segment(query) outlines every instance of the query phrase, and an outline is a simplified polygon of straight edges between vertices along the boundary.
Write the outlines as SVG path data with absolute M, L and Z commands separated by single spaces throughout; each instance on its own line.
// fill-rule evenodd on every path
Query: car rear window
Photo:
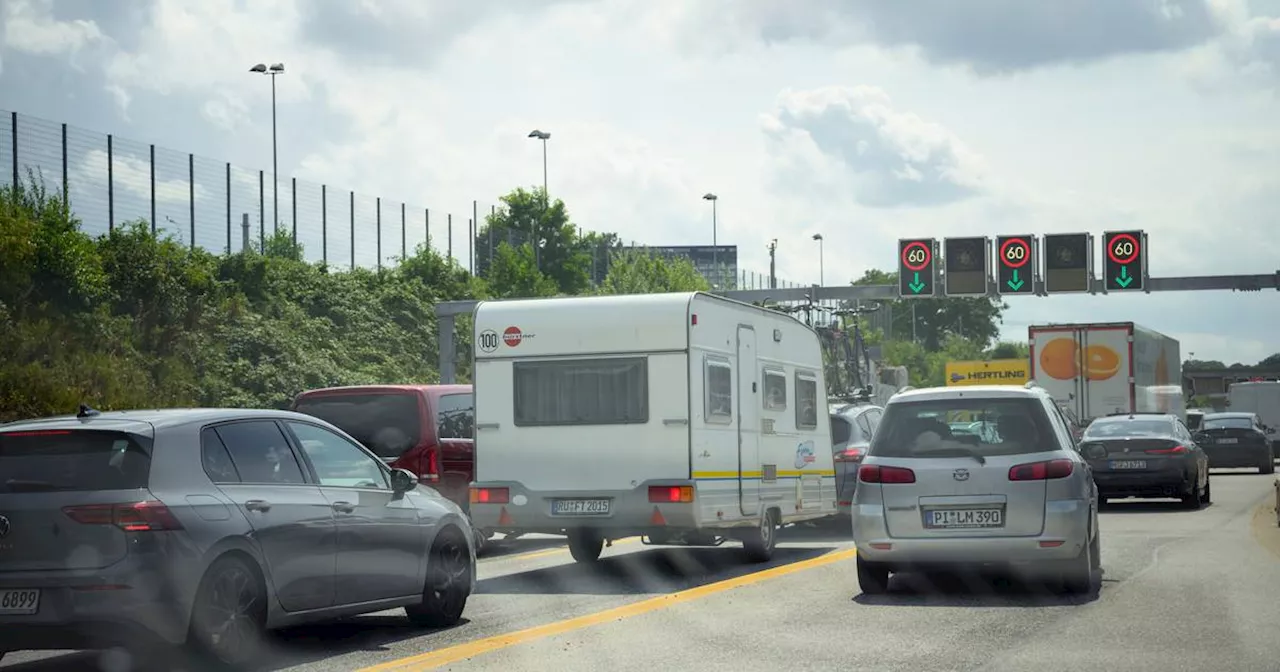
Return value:
M 831 425 L 832 441 L 836 445 L 845 443 L 849 441 L 852 434 L 852 424 L 840 416 L 830 416 Z
M 400 393 L 358 393 L 305 396 L 297 400 L 294 410 L 326 421 L 336 426 L 381 457 L 395 459 L 419 443 L 422 431 L 419 413 L 419 400 L 416 392 Z
M 1083 434 L 1085 439 L 1097 439 L 1117 437 L 1160 436 L 1170 436 L 1173 432 L 1173 423 L 1163 419 L 1134 419 L 1108 420 L 1100 419 L 1094 421 Z
M 1203 424 L 1203 429 L 1207 430 L 1218 429 L 1249 429 L 1253 427 L 1253 422 L 1251 418 L 1245 417 L 1228 417 L 1224 418 L 1218 418 L 1206 419 Z
M 149 474 L 151 441 L 146 438 L 122 432 L 91 430 L 0 431 L 0 492 L 92 491 L 146 488 Z
M 1039 400 L 1019 398 L 958 398 L 942 400 L 893 403 L 886 407 L 883 418 L 870 446 L 869 455 L 878 457 L 919 458 L 979 455 L 984 456 L 1014 455 L 1056 450 L 1060 447 L 1049 418 Z M 983 423 L 987 429 L 976 432 L 954 432 L 952 424 Z
M 1189 430 L 1194 431 L 1201 428 L 1204 418 L 1203 414 L 1195 413 L 1191 413 L 1186 415 L 1186 425 Z

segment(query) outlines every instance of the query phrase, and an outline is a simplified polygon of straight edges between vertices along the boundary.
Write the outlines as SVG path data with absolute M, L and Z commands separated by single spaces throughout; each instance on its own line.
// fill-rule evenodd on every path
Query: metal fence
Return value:
M 451 213 L 289 177 L 276 177 L 269 171 L 240 168 L 233 164 L 10 111 L 0 111 L 0 158 L 10 158 L 10 170 L 0 169 L 0 185 L 25 183 L 30 175 L 63 193 L 86 233 L 102 235 L 127 222 L 142 220 L 158 235 L 167 235 L 215 253 L 237 253 L 248 247 L 261 251 L 270 232 L 280 229 L 290 232 L 307 261 L 350 267 L 380 267 L 412 254 L 424 242 L 474 273 L 480 270 L 500 242 L 518 245 L 528 242 L 526 233 L 509 229 L 506 236 L 476 236 L 484 217 L 496 211 L 496 206 L 472 201 L 471 213 Z M 768 275 L 740 269 L 737 288 L 767 288 Z M 592 277 L 598 284 L 608 271 L 609 250 L 593 250 Z M 277 190 L 279 214 L 274 213 L 272 188 Z M 800 284 L 778 280 L 778 287 L 796 287 Z M 269 214 L 276 220 L 272 228 L 265 225 Z

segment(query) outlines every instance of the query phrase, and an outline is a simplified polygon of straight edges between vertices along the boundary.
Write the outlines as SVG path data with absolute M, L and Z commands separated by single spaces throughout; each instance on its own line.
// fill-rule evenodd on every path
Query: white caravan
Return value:
M 642 535 L 647 543 L 669 545 L 718 545 L 728 539 L 741 540 L 753 561 L 771 558 L 779 525 L 834 515 L 836 494 L 821 349 L 815 331 L 785 314 L 701 292 L 480 302 L 474 313 L 474 359 L 476 480 L 470 492 L 471 514 L 476 526 L 501 532 L 566 534 L 573 557 L 580 562 L 596 561 L 606 540 Z

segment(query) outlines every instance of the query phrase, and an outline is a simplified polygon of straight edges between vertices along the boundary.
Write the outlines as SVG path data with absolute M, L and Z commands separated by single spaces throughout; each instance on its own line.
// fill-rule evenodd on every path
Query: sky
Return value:
M 109 204 L 117 222 L 149 215 L 149 143 L 156 145 L 157 222 L 182 238 L 194 213 L 198 244 L 224 249 L 228 209 L 236 215 L 233 248 L 238 248 L 240 212 L 259 222 L 258 170 L 267 170 L 264 208 L 271 217 L 271 83 L 248 69 L 258 62 L 286 64 L 276 81 L 281 220 L 289 221 L 294 205 L 291 178 L 298 179 L 299 234 L 311 256 L 375 263 L 380 196 L 383 257 L 400 251 L 401 202 L 406 202 L 404 244 L 412 248 L 430 225 L 433 245 L 445 252 L 451 215 L 453 253 L 465 262 L 467 221 L 513 188 L 542 183 L 542 144 L 526 136 L 534 128 L 548 132 L 546 177 L 551 197 L 565 200 L 575 224 L 653 245 L 710 244 L 713 234 L 708 191 L 717 194 L 715 238 L 738 247 L 740 268 L 766 273 L 768 241 L 776 238 L 778 278 L 800 284 L 849 282 L 869 268 L 894 269 L 898 238 L 1094 232 L 1142 228 L 1150 237 L 1149 266 L 1152 277 L 1273 272 L 1280 267 L 1280 237 L 1272 226 L 1280 199 L 1280 0 L 967 0 L 509 0 L 5 0 L 0 5 L 0 109 L 19 112 L 19 158 L 48 178 L 61 176 L 60 123 L 69 124 L 67 172 L 72 204 L 90 231 L 105 231 Z M 1181 292 L 1008 298 L 1003 336 L 1025 341 L 1027 325 L 1046 322 L 1133 321 L 1181 340 L 1183 357 L 1252 363 L 1280 350 L 1280 292 Z M 107 133 L 112 133 L 114 203 L 106 200 Z M 358 236 L 348 235 L 354 193 Z M 825 237 L 820 261 L 815 232 Z

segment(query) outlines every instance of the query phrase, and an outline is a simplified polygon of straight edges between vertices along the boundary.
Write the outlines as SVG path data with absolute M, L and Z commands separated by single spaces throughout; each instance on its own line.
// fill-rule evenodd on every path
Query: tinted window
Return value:
M 1202 414 L 1188 414 L 1186 420 L 1186 425 L 1190 431 L 1194 431 L 1201 428 L 1204 417 Z
M 214 483 L 237 483 L 241 480 L 228 451 L 215 430 L 211 428 L 207 428 L 202 431 L 201 438 L 201 453 L 203 470 Z
M 354 444 L 327 429 L 303 423 L 288 422 L 289 426 L 315 471 L 320 485 L 327 486 L 347 487 L 388 488 L 386 477 L 378 462 Z
M 763 400 L 764 408 L 768 410 L 785 410 L 787 403 L 786 378 L 784 373 L 779 371 L 766 369 L 763 373 L 764 391 Z
M 306 483 L 302 471 L 284 435 L 275 423 L 270 421 L 253 421 L 216 426 L 216 431 L 229 453 L 243 483 L 274 483 L 297 484 Z
M 866 441 L 873 437 L 874 431 L 871 427 L 867 413 L 864 413 L 855 420 L 863 438 L 864 436 Z
M 438 439 L 469 439 L 474 438 L 474 396 L 470 394 L 447 394 L 439 397 L 436 404 Z
M 895 403 L 886 407 L 883 419 L 872 440 L 869 455 L 886 457 L 941 457 L 974 455 L 993 456 L 1031 453 L 1061 449 L 1056 434 L 1039 400 L 1020 398 L 956 398 L 944 400 Z M 972 433 L 953 433 L 951 423 L 983 423 L 991 429 Z
M 0 433 L 0 492 L 88 491 L 93 490 L 122 490 L 146 487 L 150 464 L 150 441 L 145 438 L 119 432 L 83 430 L 46 430 Z
M 421 434 L 418 394 L 413 392 L 372 394 L 364 393 L 315 395 L 298 399 L 294 410 L 322 419 L 337 427 L 383 458 L 396 458 L 420 442 Z
M 831 416 L 831 428 L 833 444 L 843 444 L 849 442 L 852 432 L 852 425 L 846 420 L 838 416 Z
M 799 429 L 812 429 L 817 427 L 818 419 L 818 394 L 816 378 L 808 374 L 798 374 L 796 376 L 796 424 Z
M 1252 418 L 1246 417 L 1227 417 L 1223 418 L 1206 418 L 1202 428 L 1206 430 L 1234 428 L 1239 429 L 1249 429 L 1255 427 Z
M 632 357 L 526 362 L 513 363 L 514 424 L 520 426 L 643 424 L 648 422 L 648 400 L 647 357 Z
M 877 429 L 881 421 L 882 413 L 880 409 L 871 409 L 865 413 L 869 423 L 872 433 Z
M 726 423 L 731 420 L 733 395 L 731 368 L 727 360 L 707 356 L 704 374 L 704 380 L 706 391 L 704 412 L 708 422 Z
M 1120 437 L 1145 436 L 1171 436 L 1174 431 L 1173 423 L 1165 419 L 1131 419 L 1099 419 L 1094 421 L 1084 433 L 1084 438 L 1093 439 Z

